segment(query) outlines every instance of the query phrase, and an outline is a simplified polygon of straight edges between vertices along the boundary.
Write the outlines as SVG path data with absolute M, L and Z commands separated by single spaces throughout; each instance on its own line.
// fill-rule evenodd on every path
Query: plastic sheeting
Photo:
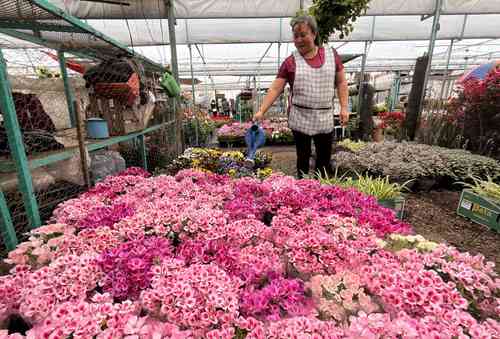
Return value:
M 278 1 L 260 0 L 175 0 L 175 10 L 177 18 L 224 18 L 269 17 L 286 17 L 293 16 L 300 7 L 300 0 L 282 0 Z M 81 18 L 92 19 L 119 19 L 123 18 L 136 19 L 146 18 L 151 19 L 165 18 L 167 15 L 165 9 L 165 0 L 139 0 L 131 2 L 129 6 L 112 5 L 100 3 L 94 3 L 76 0 L 53 0 L 52 2 L 59 7 L 64 9 L 73 15 Z
M 300 0 L 283 0 L 279 1 L 257 0 L 175 0 L 176 12 L 176 35 L 178 44 L 200 44 L 289 42 L 292 38 L 289 25 L 290 17 L 299 8 Z M 77 0 L 50 0 L 55 4 L 80 18 L 123 18 L 114 20 L 92 19 L 86 20 L 90 25 L 109 36 L 129 46 L 148 46 L 169 44 L 167 19 L 143 19 L 149 17 L 164 17 L 164 0 L 144 0 L 130 1 L 130 6 L 113 5 Z M 359 18 L 356 22 L 352 34 L 342 41 L 388 41 L 429 40 L 433 19 L 421 20 L 421 15 L 434 13 L 436 0 L 371 0 L 368 15 Z M 500 19 L 500 0 L 443 0 L 443 14 L 440 20 L 441 26 L 436 39 L 469 39 L 500 38 L 498 23 Z M 76 43 L 98 47 L 105 46 L 102 42 L 91 39 L 75 41 L 71 34 L 62 34 L 42 31 L 40 35 L 50 41 Z M 311 0 L 304 0 L 304 5 L 309 7 Z M 331 41 L 340 41 L 338 36 L 333 36 Z M 472 13 L 499 13 L 481 15 Z M 122 20 L 127 17 L 136 19 Z M 0 20 L 3 12 L 0 8 Z M 32 35 L 33 31 L 24 31 Z M 461 16 L 457 13 L 468 13 Z
M 290 17 L 294 15 L 300 7 L 300 0 L 282 0 L 278 1 L 260 0 L 175 0 L 176 18 L 198 18 L 249 18 Z M 129 6 L 114 5 L 76 0 L 51 0 L 50 2 L 67 11 L 76 17 L 88 19 L 121 19 L 125 18 L 132 19 L 157 19 L 166 17 L 165 6 L 165 0 L 143 0 L 129 1 Z M 421 15 L 434 13 L 436 5 L 436 0 L 372 0 L 366 15 Z M 496 0 L 443 0 L 443 14 L 500 14 L 500 1 Z M 306 8 L 310 6 L 313 0 L 304 0 L 303 3 Z
M 177 44 L 197 43 L 202 44 L 271 42 L 292 42 L 292 37 L 288 19 L 275 19 L 178 19 L 176 27 L 176 36 Z M 356 22 L 354 31 L 347 39 L 341 40 L 336 36 L 332 37 L 331 41 L 392 41 L 428 40 L 431 33 L 432 19 L 421 21 L 419 16 L 388 16 L 386 17 L 362 17 Z M 122 20 L 105 21 L 101 20 L 88 20 L 90 25 L 108 35 L 128 45 L 139 46 L 168 44 L 168 26 L 166 20 L 128 20 L 128 24 Z M 468 15 L 466 21 L 464 15 L 450 15 L 441 17 L 441 27 L 436 39 L 447 40 L 454 38 L 475 39 L 500 38 L 500 31 L 497 26 L 500 21 L 500 15 L 496 14 L 489 15 Z M 42 33 L 45 38 L 56 38 L 57 34 Z

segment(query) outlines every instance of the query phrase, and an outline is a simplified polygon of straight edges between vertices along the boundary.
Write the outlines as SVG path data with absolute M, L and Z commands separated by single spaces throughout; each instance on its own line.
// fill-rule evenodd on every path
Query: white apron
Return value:
M 325 63 L 319 68 L 311 68 L 297 50 L 293 53 L 296 65 L 296 69 L 292 95 L 292 103 L 288 123 L 290 128 L 308 135 L 314 135 L 332 132 L 334 128 L 334 103 L 335 87 L 336 67 L 334 51 L 331 48 L 325 47 Z

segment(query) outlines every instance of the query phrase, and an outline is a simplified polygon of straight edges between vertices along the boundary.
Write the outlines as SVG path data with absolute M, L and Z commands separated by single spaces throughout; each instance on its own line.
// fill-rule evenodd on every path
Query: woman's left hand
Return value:
M 341 123 L 343 126 L 347 126 L 349 119 L 349 112 L 347 110 L 343 110 L 343 108 L 340 112 L 340 117 Z

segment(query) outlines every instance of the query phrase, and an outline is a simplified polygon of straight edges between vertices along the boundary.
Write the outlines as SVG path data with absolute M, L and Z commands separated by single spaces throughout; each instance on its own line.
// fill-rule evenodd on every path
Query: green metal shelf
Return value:
M 50 48 L 55 49 L 77 55 L 85 55 L 90 58 L 98 58 L 102 60 L 123 56 L 133 57 L 144 64 L 145 69 L 155 72 L 165 72 L 165 67 L 136 52 L 127 46 L 95 29 L 77 17 L 73 16 L 46 0 L 18 0 L 13 2 L 12 8 L 2 9 L 7 12 L 16 10 L 16 15 L 20 10 L 22 19 L 18 20 L 0 20 L 0 33 Z M 58 33 L 57 35 L 43 36 L 45 32 Z M 90 46 L 100 41 L 102 45 Z M 48 14 L 54 19 L 46 20 Z
M 61 73 L 65 88 L 65 93 L 72 128 L 76 125 L 74 102 L 75 98 L 73 90 L 69 84 L 65 58 L 66 53 L 82 58 L 104 61 L 124 57 L 133 58 L 143 64 L 146 73 L 163 73 L 167 68 L 136 52 L 127 46 L 95 29 L 80 19 L 69 14 L 47 0 L 12 0 L 2 2 L 0 25 L 0 33 L 38 45 L 57 50 Z M 11 150 L 11 160 L 0 159 L 0 173 L 17 173 L 19 189 L 22 193 L 24 205 L 31 229 L 41 225 L 41 221 L 38 204 L 33 188 L 31 170 L 68 159 L 81 151 L 76 147 L 56 152 L 43 153 L 27 158 L 13 100 L 11 87 L 8 79 L 6 63 L 0 48 L 0 104 L 8 137 L 9 146 Z M 141 149 L 143 164 L 147 170 L 145 142 L 145 135 L 176 122 L 172 121 L 147 128 L 141 131 L 100 141 L 87 141 L 85 148 L 89 151 L 95 151 L 122 142 L 134 139 L 138 139 Z M 11 232 L 6 234 L 5 242 L 12 247 L 17 241 Z M 5 206 L 1 206 L 2 219 L 6 225 L 12 223 L 4 215 Z
M 86 146 L 87 150 L 90 152 L 105 148 L 115 144 L 131 140 L 158 130 L 167 126 L 174 124 L 174 121 L 170 121 L 165 123 L 153 126 L 140 131 L 121 136 L 114 137 L 100 141 L 89 143 Z M 72 158 L 74 155 L 79 153 L 78 147 L 74 147 L 72 148 L 61 151 L 43 155 L 36 155 L 29 159 L 28 160 L 29 168 L 34 169 L 40 167 L 49 165 L 60 161 Z M 14 161 L 2 160 L 0 163 L 0 173 L 10 173 L 16 171 L 16 167 Z

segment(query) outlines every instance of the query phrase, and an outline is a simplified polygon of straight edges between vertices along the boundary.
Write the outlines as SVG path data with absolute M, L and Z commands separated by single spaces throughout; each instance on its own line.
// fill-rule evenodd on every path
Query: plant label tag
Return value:
M 471 202 L 467 200 L 463 199 L 461 203 L 461 207 L 468 210 L 471 210 L 473 205 L 472 202 Z

